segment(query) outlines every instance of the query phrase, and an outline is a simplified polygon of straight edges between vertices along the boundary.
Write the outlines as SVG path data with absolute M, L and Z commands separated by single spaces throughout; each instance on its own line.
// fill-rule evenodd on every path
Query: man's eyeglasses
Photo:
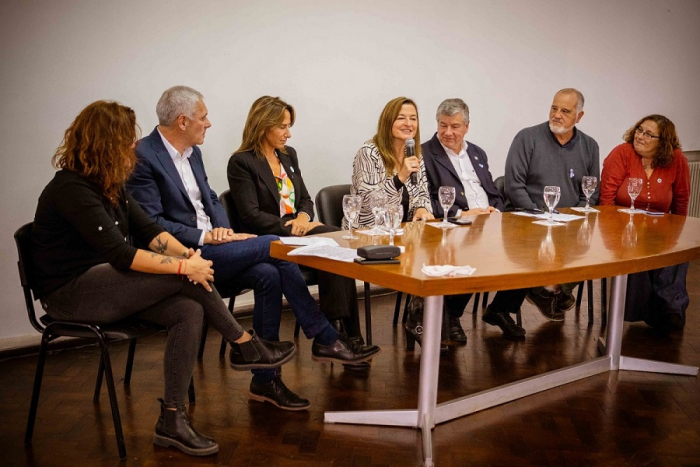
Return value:
M 661 136 L 655 135 L 647 131 L 643 131 L 645 130 L 640 126 L 637 126 L 635 130 L 636 133 L 644 136 L 645 138 L 650 139 L 659 139 L 660 137 Z

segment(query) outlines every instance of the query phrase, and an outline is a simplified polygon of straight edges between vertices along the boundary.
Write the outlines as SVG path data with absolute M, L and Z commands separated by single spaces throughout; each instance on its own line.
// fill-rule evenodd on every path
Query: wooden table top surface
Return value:
M 564 226 L 551 228 L 533 223 L 535 219 L 510 213 L 496 213 L 471 217 L 473 225 L 444 230 L 422 223 L 408 223 L 404 225 L 404 234 L 396 237 L 396 245 L 404 245 L 406 250 L 399 258 L 401 264 L 367 266 L 308 256 L 286 256 L 293 247 L 274 241 L 271 246 L 271 256 L 419 296 L 443 295 L 511 289 L 613 276 L 663 267 L 700 258 L 700 219 L 673 215 L 656 216 L 623 214 L 615 206 L 596 206 L 600 212 L 568 223 Z M 421 270 L 423 265 L 468 265 L 477 269 L 472 276 L 442 277 L 428 277 Z M 322 235 L 333 238 L 342 246 L 354 248 L 372 244 L 373 237 L 359 235 L 360 239 L 348 241 L 341 238 L 347 231 Z M 373 239 L 375 243 L 388 244 L 387 236 Z M 581 214 L 562 207 L 561 213 Z

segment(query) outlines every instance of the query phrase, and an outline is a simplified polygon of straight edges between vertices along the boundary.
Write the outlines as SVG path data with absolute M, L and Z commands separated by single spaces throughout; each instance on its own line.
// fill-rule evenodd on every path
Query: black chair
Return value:
M 217 290 L 223 298 L 229 298 L 228 308 L 231 314 L 235 316 L 234 311 L 236 297 L 251 290 L 251 288 L 247 288 L 244 283 L 232 284 L 228 284 L 224 287 L 218 285 Z M 240 223 L 232 196 L 230 190 L 226 190 L 219 195 L 219 200 L 227 215 L 232 227 L 235 232 L 240 232 Z M 198 355 L 198 359 L 202 360 L 208 332 L 208 324 L 205 319 L 203 324 L 202 333 Z M 219 356 L 224 357 L 227 345 L 226 340 L 222 337 L 219 350 Z
M 342 205 L 343 196 L 351 193 L 351 184 L 342 184 L 340 185 L 334 185 L 322 188 L 317 194 L 315 198 L 315 203 L 319 221 L 326 225 L 330 225 L 341 228 L 344 215 Z M 368 345 L 372 345 L 371 310 L 370 284 L 364 281 L 365 320 L 366 330 L 366 341 Z M 398 292 L 397 303 L 400 303 L 402 293 Z M 359 317 L 355 315 L 352 319 L 359 321 Z
M 226 190 L 219 195 L 219 199 L 226 213 L 230 223 L 235 232 L 243 232 L 242 223 L 230 190 Z M 222 294 L 222 297 L 229 297 L 229 310 L 233 313 L 233 309 L 235 302 L 235 297 L 252 289 L 246 288 L 246 284 L 239 284 L 238 287 L 234 283 L 232 291 L 224 291 L 225 295 Z M 318 284 L 317 270 L 300 265 L 299 268 L 307 286 Z M 226 344 L 225 339 L 222 339 L 220 350 L 220 356 L 224 355 Z M 300 326 L 296 322 L 294 333 L 294 337 L 298 337 L 300 330 Z
M 129 348 L 124 379 L 124 386 L 129 387 L 137 339 L 163 331 L 163 327 L 147 321 L 130 318 L 114 323 L 98 325 L 56 320 L 46 315 L 38 317 L 34 305 L 34 283 L 32 259 L 32 233 L 33 223 L 28 223 L 19 228 L 14 235 L 18 253 L 18 269 L 30 323 L 42 336 L 25 438 L 25 443 L 31 443 L 36 417 L 45 361 L 49 342 L 62 336 L 96 340 L 100 347 L 101 355 L 93 399 L 94 403 L 98 403 L 104 374 L 106 381 L 119 455 L 121 459 L 126 459 L 126 452 L 113 375 L 108 343 L 114 341 L 129 340 Z M 189 392 L 190 402 L 195 403 L 194 387 L 191 381 Z

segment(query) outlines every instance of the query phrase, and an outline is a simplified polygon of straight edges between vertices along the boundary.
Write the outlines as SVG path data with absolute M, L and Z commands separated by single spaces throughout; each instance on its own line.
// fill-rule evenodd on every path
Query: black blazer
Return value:
M 430 140 L 422 144 L 421 148 L 428 182 L 431 201 L 434 215 L 439 218 L 444 216 L 443 210 L 439 202 L 439 186 L 454 186 L 456 190 L 455 204 L 451 207 L 448 214 L 454 216 L 458 208 L 467 211 L 469 207 L 463 189 L 463 185 L 450 160 L 439 141 L 436 133 Z M 504 200 L 494 183 L 489 168 L 486 153 L 479 147 L 468 141 L 467 153 L 478 177 L 488 197 L 489 205 L 504 212 Z
M 254 152 L 249 151 L 235 154 L 230 157 L 227 169 L 227 174 L 230 190 L 240 218 L 242 232 L 261 235 L 268 234 L 273 234 L 281 236 L 291 236 L 291 228 L 283 226 L 292 216 L 281 217 L 279 209 L 280 198 L 275 178 L 266 159 L 257 157 Z M 296 215 L 303 211 L 313 221 L 313 202 L 304 183 L 299 166 L 296 151 L 291 147 L 286 146 L 287 155 L 278 152 L 279 159 L 294 187 Z

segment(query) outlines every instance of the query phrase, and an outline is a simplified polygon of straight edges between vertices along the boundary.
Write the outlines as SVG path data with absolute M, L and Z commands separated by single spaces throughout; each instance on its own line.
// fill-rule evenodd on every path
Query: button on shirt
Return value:
M 468 203 L 468 208 L 487 208 L 489 205 L 488 197 L 475 171 L 471 160 L 467 152 L 468 143 L 464 140 L 459 155 L 449 148 L 441 144 L 454 167 L 461 181 L 463 187 L 463 191 Z
M 209 217 L 206 213 L 202 201 L 202 195 L 196 180 L 190 164 L 189 159 L 193 151 L 192 146 L 185 150 L 181 155 L 158 130 L 161 138 L 170 156 L 171 157 L 180 176 L 185 189 L 191 202 L 195 209 L 196 213 L 197 228 L 202 231 L 199 242 L 200 247 L 203 245 L 205 234 L 212 230 L 212 225 Z

